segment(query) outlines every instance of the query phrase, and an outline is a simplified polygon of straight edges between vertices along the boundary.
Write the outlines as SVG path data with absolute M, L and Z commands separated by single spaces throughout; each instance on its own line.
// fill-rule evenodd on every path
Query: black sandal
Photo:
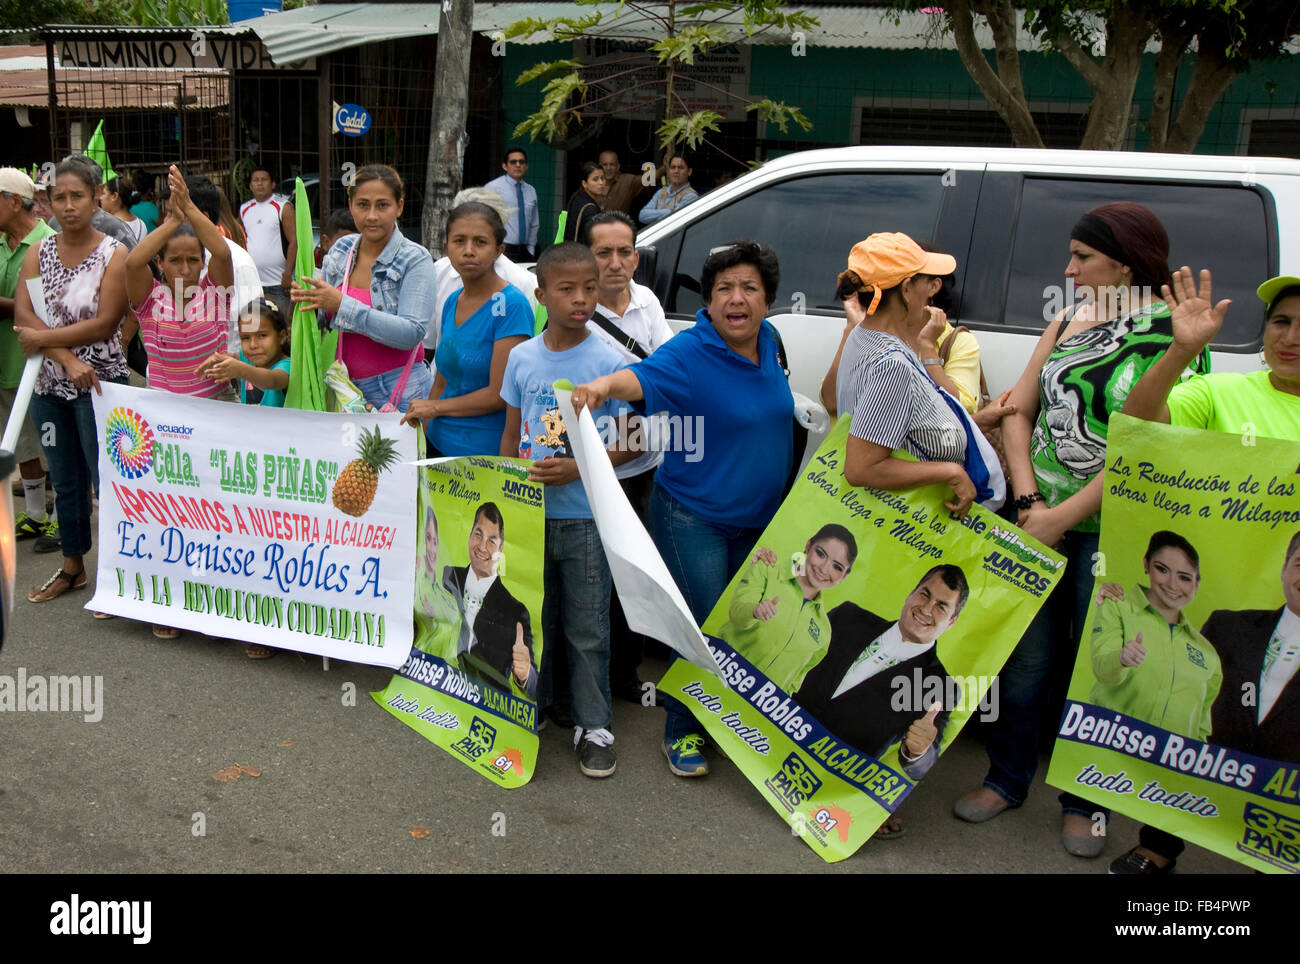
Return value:
M 28 593 L 27 598 L 30 603 L 41 603 L 55 599 L 67 592 L 86 588 L 87 584 L 86 572 L 84 568 L 76 573 L 69 573 L 61 568 L 44 583 L 41 587 Z

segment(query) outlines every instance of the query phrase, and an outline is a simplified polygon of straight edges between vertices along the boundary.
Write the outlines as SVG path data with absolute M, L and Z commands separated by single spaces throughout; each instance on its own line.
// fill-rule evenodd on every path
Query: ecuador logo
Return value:
M 153 433 L 147 421 L 140 415 L 125 407 L 117 407 L 110 412 L 105 423 L 105 442 L 108 456 L 121 475 L 129 479 L 136 479 L 151 472 L 153 462 L 154 440 Z

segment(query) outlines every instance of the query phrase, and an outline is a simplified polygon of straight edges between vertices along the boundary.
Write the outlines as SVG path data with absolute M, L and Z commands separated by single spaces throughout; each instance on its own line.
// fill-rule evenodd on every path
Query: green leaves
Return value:
M 588 87 L 576 70 L 562 76 L 554 78 L 543 87 L 543 101 L 538 110 L 515 127 L 512 137 L 520 137 L 527 135 L 533 139 L 550 140 L 565 133 L 570 119 L 579 115 L 577 111 L 564 109 L 571 96 L 581 99 Z
M 757 112 L 759 118 L 762 122 L 773 124 L 783 133 L 788 132 L 788 123 L 792 121 L 805 131 L 810 131 L 813 125 L 800 108 L 780 102 L 776 102 L 767 97 L 759 101 L 749 104 L 746 108 L 746 112 Z
M 555 41 L 569 41 L 581 38 L 602 22 L 602 14 L 598 12 L 578 19 L 562 17 L 549 19 L 526 18 L 509 25 L 502 33 L 505 40 L 528 38 L 537 33 L 545 32 L 550 34 Z
M 696 53 L 703 53 L 715 46 L 727 43 L 728 37 L 726 29 L 719 25 L 698 25 L 682 29 L 674 36 L 666 37 L 650 46 L 650 50 L 654 52 L 661 64 L 678 63 L 694 65 Z
M 520 86 L 560 70 L 577 71 L 584 66 L 581 61 L 570 59 L 561 60 L 539 63 L 521 73 L 516 79 L 516 85 Z
M 709 131 L 720 132 L 720 123 L 724 118 L 723 114 L 710 110 L 703 110 L 687 115 L 670 118 L 660 125 L 657 132 L 659 145 L 662 148 L 684 143 L 691 150 L 696 149 Z

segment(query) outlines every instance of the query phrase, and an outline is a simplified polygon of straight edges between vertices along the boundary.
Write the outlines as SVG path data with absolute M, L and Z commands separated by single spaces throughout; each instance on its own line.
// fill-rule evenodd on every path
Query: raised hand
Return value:
M 758 547 L 751 558 L 751 562 L 758 563 L 760 562 L 766 565 L 774 567 L 777 565 L 777 557 L 775 553 L 772 549 L 764 547 Z
M 1214 305 L 1212 301 L 1211 272 L 1206 269 L 1201 269 L 1199 290 L 1189 267 L 1184 266 L 1173 273 L 1171 286 L 1162 286 L 1162 295 L 1170 308 L 1174 343 L 1181 347 L 1198 352 L 1212 341 L 1221 328 L 1231 301 L 1225 299 Z
M 192 215 L 193 203 L 184 178 L 176 165 L 170 165 L 168 173 L 168 182 L 171 193 L 168 209 L 168 219 L 180 221 L 188 220 Z
M 937 351 L 937 342 L 939 337 L 943 332 L 947 322 L 946 314 L 941 310 L 930 305 L 926 308 L 928 318 L 918 335 L 918 344 L 925 352 L 928 357 L 931 350 Z

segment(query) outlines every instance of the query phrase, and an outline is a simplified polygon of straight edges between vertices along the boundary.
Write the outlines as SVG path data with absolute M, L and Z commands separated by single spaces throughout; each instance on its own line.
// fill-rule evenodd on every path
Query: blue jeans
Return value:
M 372 376 L 354 379 L 354 383 L 361 392 L 367 402 L 377 411 L 390 401 L 404 370 L 403 366 Z M 412 400 L 427 398 L 433 386 L 433 379 L 428 367 L 418 358 L 412 366 L 409 377 L 397 406 L 399 410 L 404 412 Z
M 91 493 L 98 494 L 98 439 L 91 395 L 87 392 L 69 400 L 34 393 L 30 400 L 29 414 L 45 455 L 55 493 L 55 506 L 59 524 L 61 547 L 64 557 L 75 558 L 85 555 L 92 548 Z
M 991 766 L 983 783 L 1016 807 L 1025 801 L 1036 770 L 1039 756 L 1039 737 L 1046 714 L 1059 719 L 1062 707 L 1056 696 L 1063 680 L 1071 674 L 1093 587 L 1092 567 L 1098 544 L 1097 533 L 1067 532 L 1062 551 L 1067 563 L 1059 579 L 1000 673 L 998 718 L 991 725 L 986 746 Z M 1090 815 L 1100 808 L 1065 792 L 1060 797 L 1064 812 Z
M 650 499 L 650 531 L 655 544 L 697 623 L 702 625 L 735 574 L 743 565 L 764 530 L 716 524 L 699 517 L 656 485 Z M 665 694 L 663 700 L 666 713 L 665 742 L 669 743 L 701 730 L 693 716 L 679 701 Z
M 540 708 L 550 704 L 553 690 L 552 669 L 557 646 L 565 645 L 569 672 L 573 721 L 585 730 L 608 728 L 612 722 L 609 664 L 610 653 L 609 608 L 612 578 L 594 521 L 587 519 L 546 520 L 544 587 L 542 618 L 544 643 L 538 695 Z

